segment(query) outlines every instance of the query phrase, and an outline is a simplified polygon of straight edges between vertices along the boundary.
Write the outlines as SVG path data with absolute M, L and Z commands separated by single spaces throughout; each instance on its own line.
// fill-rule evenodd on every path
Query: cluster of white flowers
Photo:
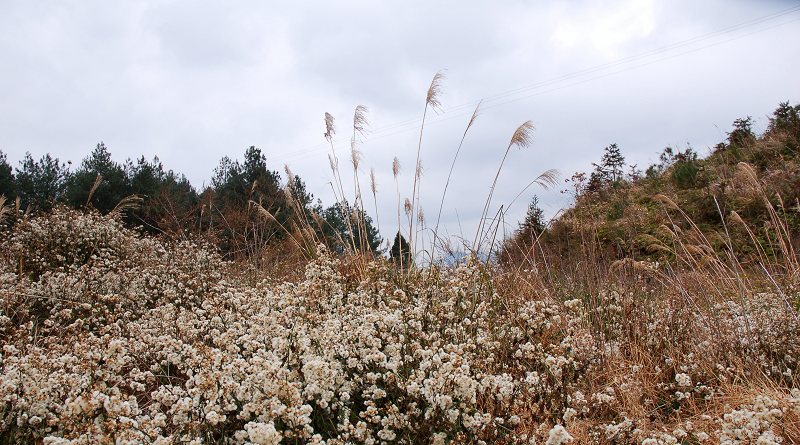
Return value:
M 596 353 L 591 334 L 555 300 L 506 301 L 487 288 L 484 276 L 474 264 L 443 270 L 436 281 L 413 279 L 399 285 L 392 280 L 393 268 L 375 263 L 361 282 L 348 281 L 338 270 L 339 264 L 322 250 L 319 259 L 308 264 L 305 279 L 296 283 L 239 284 L 233 269 L 205 247 L 188 244 L 172 245 L 134 233 L 112 218 L 61 209 L 53 214 L 19 223 L 9 237 L 0 283 L 7 303 L 2 313 L 3 356 L 0 368 L 0 397 L 5 403 L 1 428 L 14 440 L 77 444 L 105 442 L 156 443 L 211 442 L 273 444 L 282 442 L 337 443 L 451 442 L 476 437 L 487 443 L 515 441 L 514 429 L 524 427 L 519 415 L 533 408 L 543 414 L 568 407 L 552 403 L 573 388 Z
M 82 444 L 107 443 L 347 444 L 432 443 L 581 443 L 578 432 L 599 441 L 668 443 L 668 436 L 703 442 L 709 435 L 682 423 L 681 408 L 714 402 L 715 385 L 738 372 L 737 364 L 717 357 L 712 343 L 669 343 L 677 334 L 703 328 L 689 309 L 677 305 L 641 306 L 630 293 L 603 291 L 595 308 L 584 299 L 528 294 L 506 294 L 477 262 L 401 278 L 391 266 L 374 261 L 357 281 L 341 272 L 345 266 L 322 249 L 299 282 L 247 281 L 207 245 L 163 242 L 126 229 L 115 218 L 59 209 L 52 214 L 19 222 L 4 238 L 0 267 L 0 337 L 3 346 L 0 361 L 0 435 L 13 443 Z M 746 319 L 749 329 L 778 330 L 791 345 L 757 342 L 742 351 L 765 360 L 764 370 L 778 365 L 782 380 L 797 364 L 790 355 L 800 334 L 768 324 L 762 316 Z M 773 430 L 777 412 L 759 410 L 763 403 L 728 413 L 717 437 L 736 437 L 750 412 L 758 421 L 758 438 Z M 632 359 L 636 352 L 622 338 L 632 331 L 657 359 L 649 369 Z M 726 317 L 720 332 L 738 332 L 741 314 L 721 311 Z M 648 432 L 651 417 L 659 416 L 660 426 L 676 421 L 680 429 Z M 714 378 L 702 364 L 709 355 L 722 369 Z M 641 405 L 639 417 L 624 407 Z
M 780 432 L 785 429 L 784 419 L 788 412 L 796 416 L 800 413 L 800 400 L 795 396 L 800 394 L 800 390 L 794 389 L 789 397 L 782 400 L 763 395 L 756 396 L 752 402 L 743 405 L 724 414 L 720 435 L 720 445 L 742 445 L 751 443 L 767 445 L 775 445 L 784 443 Z M 787 422 L 791 424 L 797 422 L 795 420 Z
M 561 425 L 555 425 L 550 431 L 547 438 L 546 445 L 560 445 L 572 442 L 573 438 L 565 428 Z

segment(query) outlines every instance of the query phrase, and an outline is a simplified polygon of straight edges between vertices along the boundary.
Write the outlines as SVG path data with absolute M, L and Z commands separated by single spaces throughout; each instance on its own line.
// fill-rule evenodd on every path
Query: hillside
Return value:
M 576 202 L 544 229 L 543 221 L 525 221 L 512 240 L 507 241 L 505 256 L 519 259 L 546 252 L 576 258 L 590 254 L 592 259 L 611 261 L 627 258 L 658 261 L 679 259 L 686 252 L 686 243 L 717 253 L 729 254 L 746 263 L 782 255 L 796 247 L 800 230 L 800 106 L 783 103 L 775 110 L 765 133 L 757 136 L 752 130 L 752 119 L 746 118 L 737 120 L 725 141 L 718 144 L 709 156 L 702 158 L 691 147 L 681 151 L 668 147 L 660 155 L 658 164 L 651 165 L 643 172 L 625 164 L 619 149 L 614 145 L 607 147 L 603 157 L 590 174 L 577 173 L 567 182 Z M 782 244 L 780 240 L 790 240 L 791 244 Z

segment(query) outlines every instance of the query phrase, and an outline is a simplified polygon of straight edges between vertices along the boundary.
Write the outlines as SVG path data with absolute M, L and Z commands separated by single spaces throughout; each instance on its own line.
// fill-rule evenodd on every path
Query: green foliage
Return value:
M 606 216 L 607 220 L 612 221 L 621 219 L 627 206 L 627 203 L 623 196 L 610 202 Z
M 16 173 L 16 188 L 22 207 L 26 209 L 49 210 L 53 204 L 62 200 L 65 194 L 67 182 L 70 177 L 68 166 L 47 154 L 41 157 L 38 161 L 34 160 L 30 153 L 26 153 Z
M 259 203 L 265 208 L 269 210 L 276 208 L 280 203 L 281 199 L 279 195 L 280 185 L 280 176 L 277 172 L 268 170 L 266 157 L 259 148 L 252 146 L 245 151 L 243 164 L 236 160 L 232 160 L 227 156 L 222 158 L 219 165 L 215 170 L 212 182 L 217 203 L 224 203 L 235 206 L 245 206 L 251 200 Z
M 654 164 L 649 166 L 645 173 L 645 178 L 649 180 L 656 180 L 665 170 L 671 166 L 674 161 L 675 157 L 674 149 L 668 146 L 664 148 L 662 152 L 659 156 L 659 164 Z
M 122 166 L 113 161 L 110 153 L 104 143 L 100 142 L 88 157 L 84 158 L 79 169 L 67 180 L 66 198 L 68 203 L 74 207 L 79 207 L 85 205 L 90 205 L 102 213 L 106 213 L 114 209 L 118 203 L 131 194 L 128 178 Z M 99 175 L 100 179 L 98 186 L 93 189 Z
M 412 262 L 412 256 L 409 244 L 403 235 L 398 231 L 390 250 L 390 259 L 395 263 L 404 267 L 408 267 Z
M 701 166 L 696 153 L 690 147 L 686 151 L 677 154 L 674 158 L 674 164 L 672 165 L 671 176 L 672 181 L 678 188 L 685 189 L 697 187 L 699 184 L 699 179 L 701 170 Z
M 188 227 L 193 227 L 196 221 L 196 213 L 199 203 L 199 197 L 185 176 L 176 174 L 171 170 L 165 171 L 162 164 L 157 157 L 150 162 L 142 156 L 134 163 L 129 160 L 125 163 L 124 169 L 128 180 L 131 193 L 139 196 L 144 200 L 141 208 L 130 211 L 127 219 L 140 223 L 150 232 L 165 232 L 173 234 L 181 233 Z
M 604 148 L 604 153 L 599 164 L 594 163 L 592 164 L 595 168 L 590 177 L 589 183 L 589 187 L 594 190 L 598 190 L 609 185 L 615 186 L 619 184 L 619 181 L 623 180 L 623 173 L 625 165 L 625 159 L 616 143 L 614 143 Z
M 773 113 L 768 129 L 767 133 L 772 134 L 780 132 L 785 132 L 797 138 L 800 138 L 800 104 L 793 106 L 791 106 L 788 101 L 780 103 L 778 107 Z
M 6 154 L 0 151 L 0 196 L 4 196 L 8 201 L 13 200 L 17 196 L 16 181 L 13 172 L 12 167 L 8 164 Z
M 321 214 L 324 221 L 323 234 L 334 252 L 341 253 L 352 251 L 354 246 L 356 250 L 363 252 L 370 252 L 377 255 L 380 251 L 381 238 L 371 219 L 364 211 L 352 206 L 346 201 L 337 203 L 325 209 Z
M 535 237 L 542 233 L 545 229 L 546 224 L 544 216 L 544 212 L 539 206 L 539 200 L 538 196 L 534 196 L 530 204 L 529 204 L 525 219 L 523 221 L 520 225 L 519 232 L 528 233 Z
M 728 147 L 730 148 L 737 149 L 744 148 L 752 144 L 756 140 L 756 136 L 752 129 L 753 122 L 752 117 L 748 116 L 745 118 L 740 118 L 735 120 L 733 124 L 733 130 L 728 133 Z

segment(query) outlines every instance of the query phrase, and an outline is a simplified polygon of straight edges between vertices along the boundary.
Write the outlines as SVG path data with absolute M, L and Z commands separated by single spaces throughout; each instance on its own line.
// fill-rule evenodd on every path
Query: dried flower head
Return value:
M 559 171 L 556 169 L 549 169 L 541 174 L 537 177 L 535 182 L 542 187 L 546 189 L 559 185 Z
M 330 154 L 328 154 L 329 165 L 332 172 L 334 173 L 336 172 L 338 168 L 338 164 L 335 158 Z
M 531 121 L 527 121 L 518 127 L 511 138 L 510 145 L 516 146 L 519 148 L 526 148 L 532 143 L 534 126 Z
M 465 131 L 465 133 L 470 129 L 476 120 L 480 113 L 480 108 L 482 104 L 482 99 L 476 106 L 471 116 Z
M 293 189 L 295 186 L 295 176 L 289 167 L 286 163 L 284 167 L 285 172 L 287 175 L 287 183 L 288 187 Z
M 367 128 L 369 124 L 365 114 L 368 112 L 368 108 L 362 105 L 358 105 L 355 109 L 354 113 L 353 122 L 354 136 L 359 135 L 363 136 L 366 134 Z
M 426 99 L 426 105 L 431 107 L 435 111 L 441 110 L 440 94 L 441 96 L 441 84 L 444 78 L 444 74 L 440 71 L 435 74 L 428 89 Z
M 355 142 L 356 141 L 351 141 L 351 162 L 353 166 L 353 167 L 356 171 L 359 167 L 360 162 L 361 158 L 361 153 L 357 148 Z
M 326 131 L 324 135 L 326 139 L 330 141 L 335 134 L 334 119 L 330 113 L 326 112 L 324 116 L 324 120 L 326 129 Z
M 392 169 L 393 175 L 396 179 L 397 177 L 401 168 L 399 160 L 397 157 L 394 157 L 392 164 Z

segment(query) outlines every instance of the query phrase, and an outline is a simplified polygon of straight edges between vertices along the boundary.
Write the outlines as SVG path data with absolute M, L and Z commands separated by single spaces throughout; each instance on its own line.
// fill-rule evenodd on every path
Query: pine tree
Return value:
M 734 129 L 728 133 L 728 147 L 736 149 L 743 148 L 755 142 L 756 136 L 752 129 L 752 124 L 753 122 L 752 117 L 748 116 L 745 118 L 740 118 L 735 120 L 733 124 Z
M 399 231 L 397 233 L 390 251 L 390 257 L 393 262 L 405 268 L 411 264 L 412 260 L 412 256 L 410 250 L 410 245 Z
M 68 166 L 47 154 L 41 157 L 38 161 L 34 161 L 30 153 L 27 153 L 16 170 L 16 179 L 17 193 L 21 200 L 22 207 L 26 209 L 49 210 L 55 202 L 63 201 L 67 182 L 70 176 Z
M 599 164 L 592 164 L 595 168 L 590 177 L 590 189 L 597 190 L 608 184 L 616 184 L 623 179 L 623 173 L 625 165 L 625 159 L 622 155 L 620 150 L 616 143 L 614 143 L 604 148 L 604 153 Z
M 4 196 L 8 201 L 13 202 L 17 195 L 17 190 L 16 181 L 14 176 L 12 167 L 8 164 L 6 154 L 0 151 L 0 196 Z
M 542 233 L 545 229 L 544 211 L 539 206 L 539 201 L 538 196 L 534 196 L 529 206 L 524 220 L 520 226 L 520 231 L 525 234 L 529 234 L 535 237 Z
M 370 252 L 377 255 L 381 252 L 380 245 L 382 241 L 378 231 L 374 226 L 371 219 L 366 213 L 344 201 L 335 204 L 323 210 L 322 216 L 324 223 L 323 234 L 334 251 L 343 253 L 353 249 L 353 243 L 357 250 Z
M 75 207 L 79 207 L 89 204 L 101 212 L 106 213 L 115 208 L 120 201 L 131 194 L 128 178 L 123 167 L 112 160 L 111 155 L 104 143 L 100 142 L 90 154 L 82 162 L 80 167 L 69 179 L 67 183 L 66 197 L 68 202 Z M 100 182 L 98 186 L 94 187 L 99 175 Z

